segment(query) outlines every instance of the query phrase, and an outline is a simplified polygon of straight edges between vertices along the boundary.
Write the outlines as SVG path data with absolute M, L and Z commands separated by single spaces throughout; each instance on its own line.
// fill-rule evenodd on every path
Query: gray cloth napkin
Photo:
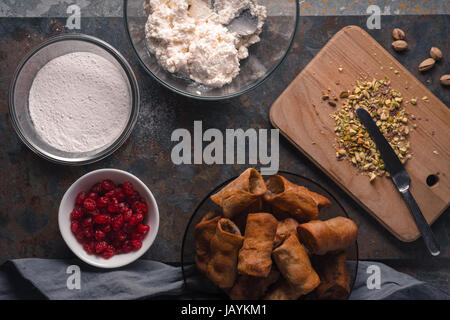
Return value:
M 184 269 L 187 277 L 187 285 L 184 285 L 181 267 L 176 267 L 158 262 L 146 260 L 141 260 L 122 268 L 111 270 L 103 270 L 86 265 L 79 261 L 36 259 L 19 259 L 6 262 L 0 269 L 0 299 L 106 299 L 110 300 L 123 299 L 220 299 L 225 297 L 212 284 L 191 265 Z M 405 274 L 400 273 L 381 263 L 360 260 L 354 288 L 349 299 L 355 300 L 402 299 L 431 299 L 450 300 L 450 295 L 432 286 Z M 68 289 L 67 282 L 69 275 L 66 269 L 71 265 L 78 265 L 80 269 L 80 289 Z M 368 289 L 367 280 L 370 275 L 367 271 L 368 266 L 378 266 L 380 273 L 380 289 Z

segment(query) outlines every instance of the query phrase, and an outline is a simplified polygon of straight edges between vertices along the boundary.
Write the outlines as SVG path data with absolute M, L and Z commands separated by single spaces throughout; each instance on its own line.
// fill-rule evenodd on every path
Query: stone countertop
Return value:
M 315 0 L 299 0 L 300 8 L 300 14 L 304 16 L 345 15 L 365 15 L 368 7 L 375 4 L 381 9 L 382 14 L 387 15 L 414 15 L 447 14 L 450 9 L 450 5 L 447 1 L 437 0 L 379 0 L 375 1 L 371 0 L 323 0 L 319 1 Z M 71 1 L 63 0 L 3 0 L 0 4 L 0 17 L 63 17 L 68 16 L 66 12 L 68 5 L 77 4 L 80 8 L 83 17 L 122 17 L 123 0 L 75 0 Z M 266 3 L 271 0 L 257 0 L 261 3 Z
M 299 29 L 293 48 L 280 68 L 263 84 L 249 93 L 233 99 L 217 102 L 198 101 L 180 96 L 159 85 L 140 65 L 126 36 L 122 18 L 84 18 L 80 32 L 101 38 L 117 48 L 127 59 L 135 71 L 141 89 L 141 109 L 137 125 L 127 142 L 110 157 L 94 164 L 77 167 L 55 165 L 36 156 L 20 141 L 11 124 L 8 112 L 8 88 L 13 74 L 20 60 L 30 49 L 49 37 L 65 31 L 65 18 L 0 18 L 0 147 L 0 263 L 6 259 L 29 257 L 54 258 L 74 257 L 60 236 L 57 220 L 59 202 L 67 188 L 80 176 L 95 169 L 110 167 L 126 170 L 138 176 L 149 186 L 158 202 L 161 219 L 159 234 L 153 246 L 143 257 L 168 262 L 179 262 L 183 232 L 194 209 L 204 196 L 219 183 L 240 173 L 246 167 L 239 165 L 174 165 L 169 157 L 174 144 L 170 140 L 171 132 L 178 128 L 185 128 L 192 132 L 194 120 L 203 120 L 203 129 L 216 128 L 223 130 L 227 128 L 271 128 L 268 116 L 270 106 L 286 87 L 335 33 L 343 27 L 352 24 L 365 27 L 366 18 L 362 16 L 306 16 L 301 18 Z M 413 261 L 414 266 L 425 260 L 437 267 L 447 265 L 441 262 L 450 257 L 449 237 L 450 223 L 448 212 L 443 214 L 432 227 L 442 247 L 442 255 L 437 258 L 429 257 L 422 240 L 404 244 L 395 238 L 361 208 L 324 174 L 284 139 L 280 137 L 280 169 L 300 174 L 312 179 L 329 189 L 339 200 L 360 228 L 358 241 L 361 259 L 383 260 L 388 259 Z M 441 86 L 438 80 L 441 74 L 448 73 L 449 63 L 445 57 L 431 72 L 420 74 L 417 70 L 418 63 L 427 57 L 429 48 L 434 45 L 439 46 L 444 53 L 449 52 L 448 29 L 449 15 L 427 16 L 383 16 L 383 30 L 370 30 L 370 34 L 392 53 L 390 30 L 399 26 L 407 32 L 411 50 L 405 54 L 394 56 L 448 106 L 450 101 L 449 89 Z M 438 279 L 448 286 L 448 274 Z

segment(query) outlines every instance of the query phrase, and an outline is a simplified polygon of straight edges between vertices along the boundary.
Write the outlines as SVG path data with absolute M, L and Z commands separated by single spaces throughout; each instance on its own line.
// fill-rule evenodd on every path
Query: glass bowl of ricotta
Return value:
M 124 0 L 124 13 L 126 29 L 131 43 L 144 69 L 164 86 L 182 95 L 203 100 L 217 100 L 235 97 L 247 92 L 256 87 L 269 77 L 284 60 L 292 45 L 295 37 L 299 19 L 299 4 L 297 0 Z
M 131 67 L 122 55 L 108 43 L 91 36 L 79 34 L 62 35 L 51 38 L 30 51 L 19 65 L 11 83 L 9 98 L 9 109 L 12 123 L 20 139 L 35 153 L 52 162 L 68 165 L 81 165 L 94 162 L 104 158 L 116 151 L 128 138 L 136 122 L 139 110 L 139 93 L 137 81 Z

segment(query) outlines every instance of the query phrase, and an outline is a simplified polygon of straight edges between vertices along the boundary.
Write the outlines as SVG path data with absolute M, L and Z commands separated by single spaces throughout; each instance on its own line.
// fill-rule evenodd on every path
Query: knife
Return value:
M 440 250 L 439 245 L 436 240 L 430 227 L 426 221 L 418 205 L 410 192 L 410 186 L 411 180 L 403 165 L 388 142 L 380 131 L 369 113 L 364 108 L 357 108 L 356 113 L 361 122 L 365 127 L 378 149 L 384 162 L 386 170 L 390 173 L 392 180 L 408 206 L 418 228 L 431 255 L 436 256 L 440 254 Z

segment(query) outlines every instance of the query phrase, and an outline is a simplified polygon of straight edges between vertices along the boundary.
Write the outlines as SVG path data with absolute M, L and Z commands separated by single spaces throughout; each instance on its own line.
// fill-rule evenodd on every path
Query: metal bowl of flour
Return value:
M 12 123 L 19 137 L 33 152 L 50 161 L 61 164 L 70 165 L 81 165 L 94 162 L 104 158 L 116 151 L 128 138 L 136 122 L 139 110 L 139 94 L 137 81 L 131 67 L 122 55 L 106 42 L 91 36 L 75 34 L 73 35 L 63 35 L 51 38 L 29 52 L 19 65 L 12 80 L 9 95 L 9 109 Z M 38 133 L 30 115 L 29 102 L 30 90 L 39 71 L 49 62 L 58 57 L 77 52 L 85 52 L 97 55 L 109 61 L 118 71 L 126 84 L 129 98 L 129 111 L 123 120 L 124 128 L 106 144 L 89 151 L 79 152 L 69 152 L 56 148 L 44 140 Z
M 258 0 L 257 3 L 266 7 L 267 13 L 267 18 L 260 35 L 261 41 L 249 47 L 249 57 L 240 61 L 240 72 L 231 83 L 219 88 L 202 85 L 182 75 L 168 72 L 164 69 L 150 49 L 147 41 L 145 31 L 149 8 L 146 4 L 150 0 L 124 0 L 124 6 L 125 28 L 131 43 L 141 64 L 148 73 L 161 84 L 173 91 L 184 96 L 205 100 L 220 100 L 235 97 L 245 93 L 257 87 L 275 71 L 285 59 L 293 43 L 298 25 L 300 8 L 298 0 Z

